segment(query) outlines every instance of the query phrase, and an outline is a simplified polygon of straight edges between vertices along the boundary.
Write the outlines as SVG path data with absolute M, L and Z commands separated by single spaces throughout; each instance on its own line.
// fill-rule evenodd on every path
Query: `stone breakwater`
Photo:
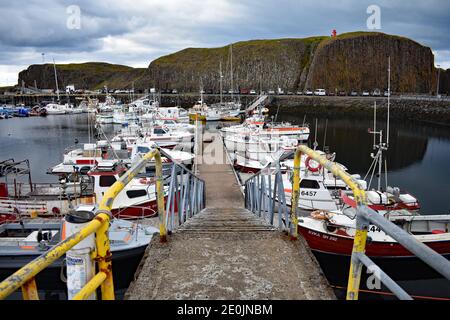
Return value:
M 298 112 L 312 114 L 319 114 L 333 116 L 341 116 L 372 117 L 375 100 L 377 104 L 377 114 L 381 119 L 386 117 L 387 113 L 387 98 L 383 97 L 313 97 L 291 96 L 275 96 L 270 103 L 271 109 L 271 113 L 275 114 L 278 109 L 281 112 Z M 435 101 L 403 99 L 392 96 L 390 106 L 390 116 L 394 119 L 398 119 L 415 120 L 450 126 L 450 101 Z

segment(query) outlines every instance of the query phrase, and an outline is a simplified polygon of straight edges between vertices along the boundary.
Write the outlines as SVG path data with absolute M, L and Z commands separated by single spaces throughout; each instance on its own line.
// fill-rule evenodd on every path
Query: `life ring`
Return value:
M 305 161 L 305 164 L 308 170 L 312 172 L 317 172 L 321 170 L 322 166 L 321 164 L 314 160 L 310 157 L 308 156 Z M 311 161 L 313 161 L 317 163 L 318 165 L 319 166 L 315 167 L 311 165 Z

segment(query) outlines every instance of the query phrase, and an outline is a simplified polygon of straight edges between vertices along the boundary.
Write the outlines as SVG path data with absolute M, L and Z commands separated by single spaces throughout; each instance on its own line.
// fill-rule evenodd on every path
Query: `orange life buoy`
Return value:
M 317 172 L 321 170 L 322 166 L 322 165 L 308 156 L 305 161 L 305 164 L 308 170 L 312 172 Z M 311 165 L 311 161 L 313 161 L 317 163 L 318 165 L 319 166 L 315 167 Z

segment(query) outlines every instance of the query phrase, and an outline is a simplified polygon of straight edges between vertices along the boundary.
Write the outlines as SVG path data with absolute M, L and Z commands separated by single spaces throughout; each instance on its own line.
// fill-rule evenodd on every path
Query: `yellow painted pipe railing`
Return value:
M 346 172 L 335 163 L 329 160 L 317 152 L 303 145 L 301 145 L 296 149 L 294 161 L 294 169 L 292 193 L 291 208 L 291 219 L 293 226 L 291 237 L 296 239 L 298 235 L 298 225 L 297 210 L 300 192 L 300 164 L 302 154 L 305 154 L 312 159 L 316 161 L 322 166 L 344 181 L 345 184 L 353 191 L 354 197 L 358 207 L 366 205 L 367 201 L 365 192 L 358 184 L 353 177 Z M 362 263 L 356 258 L 357 254 L 366 252 L 365 251 L 367 236 L 367 228 L 357 228 L 354 239 L 350 269 L 347 290 L 347 300 L 357 300 L 358 296 L 362 267 Z
M 4 299 L 21 287 L 24 300 L 39 300 L 35 278 L 35 276 L 62 256 L 73 247 L 93 233 L 96 232 L 96 255 L 95 259 L 98 264 L 99 273 L 94 276 L 77 294 L 73 299 L 84 299 L 88 297 L 101 285 L 102 299 L 107 300 L 111 300 L 115 299 L 112 271 L 112 258 L 108 233 L 112 205 L 116 197 L 133 178 L 138 174 L 148 161 L 155 157 L 157 182 L 156 181 L 158 212 L 160 219 L 160 238 L 162 242 L 166 241 L 167 234 L 164 222 L 164 197 L 161 154 L 157 148 L 146 154 L 142 158 L 105 192 L 94 219 L 78 232 L 68 237 L 37 258 L 20 269 L 0 283 L 0 300 Z

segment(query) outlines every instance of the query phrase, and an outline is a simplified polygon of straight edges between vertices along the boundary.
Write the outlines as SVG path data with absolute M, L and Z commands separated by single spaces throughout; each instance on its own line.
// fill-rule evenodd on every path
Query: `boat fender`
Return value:
M 328 220 L 329 218 L 328 213 L 325 211 L 320 210 L 316 210 L 316 211 L 311 212 L 311 214 L 310 214 L 313 219 L 320 220 Z
M 138 181 L 142 184 L 153 184 L 156 180 L 152 178 L 142 178 Z
M 53 207 L 52 209 L 52 213 L 55 215 L 60 215 L 61 212 L 59 208 L 57 207 Z
M 322 166 L 322 165 L 314 160 L 310 157 L 308 156 L 305 161 L 305 164 L 309 171 L 313 172 L 317 172 L 321 170 Z M 313 166 L 311 165 L 311 161 L 317 162 L 318 166 Z

